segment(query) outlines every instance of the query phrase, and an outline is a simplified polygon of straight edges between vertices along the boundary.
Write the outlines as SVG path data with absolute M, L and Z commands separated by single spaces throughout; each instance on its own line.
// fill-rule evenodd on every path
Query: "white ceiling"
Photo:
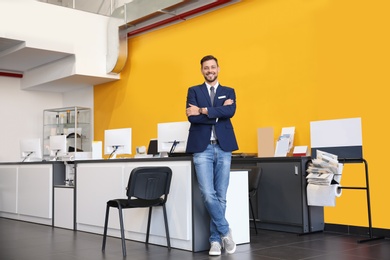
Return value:
M 0 37 L 0 72 L 13 73 L 21 75 L 30 70 L 62 59 L 75 54 L 26 47 L 25 42 L 17 40 Z M 63 6 L 104 15 L 110 15 L 113 10 L 128 3 L 132 12 L 137 12 L 137 8 L 142 6 L 149 5 L 151 1 L 161 1 L 159 0 L 42 0 L 41 2 Z M 160 9 L 153 14 L 145 17 L 147 19 L 136 19 L 136 21 L 127 21 L 129 25 L 128 32 L 135 28 L 144 26 L 170 17 L 181 13 L 201 7 L 214 2 L 220 2 L 217 0 L 182 0 L 181 4 L 169 9 L 163 9 L 169 12 L 167 14 Z M 64 85 L 71 83 L 81 83 L 78 85 L 93 84 L 100 84 L 111 80 L 110 79 L 81 77 L 75 77 L 73 78 L 67 78 L 62 81 L 56 82 L 58 88 L 51 86 L 47 90 L 61 92 L 68 91 L 68 89 L 64 89 Z M 35 89 L 41 90 L 45 90 L 45 83 Z M 239 0 L 231 0 L 226 2 L 234 3 Z M 156 13 L 159 13 L 157 17 Z
M 5 38 L 0 37 L 0 72 L 4 72 L 18 74 L 22 75 L 24 72 L 66 57 L 73 54 L 26 47 L 24 42 L 22 41 Z M 100 14 L 107 15 L 111 15 L 111 8 L 116 8 L 134 0 L 42 0 L 41 2 L 63 6 Z

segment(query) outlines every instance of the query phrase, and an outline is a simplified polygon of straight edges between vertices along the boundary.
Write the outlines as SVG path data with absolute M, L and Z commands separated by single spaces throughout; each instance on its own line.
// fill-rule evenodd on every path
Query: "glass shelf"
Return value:
M 89 108 L 79 107 L 63 107 L 65 108 L 47 109 L 43 111 L 43 153 L 44 157 L 50 157 L 50 136 L 57 135 L 67 135 L 67 152 L 92 152 L 92 147 L 91 111 Z

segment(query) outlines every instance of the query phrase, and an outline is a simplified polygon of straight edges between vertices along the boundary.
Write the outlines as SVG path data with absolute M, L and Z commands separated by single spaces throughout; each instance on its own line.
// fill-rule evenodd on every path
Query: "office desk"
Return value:
M 255 213 L 256 223 L 258 228 L 296 233 L 306 233 L 320 231 L 324 230 L 324 220 L 323 207 L 307 205 L 306 188 L 307 184 L 306 179 L 306 164 L 312 159 L 309 157 L 271 157 L 269 158 L 233 158 L 232 163 L 232 168 L 243 168 L 250 166 L 259 165 L 262 169 L 262 174 L 259 187 L 256 198 L 257 202 L 253 201 Z

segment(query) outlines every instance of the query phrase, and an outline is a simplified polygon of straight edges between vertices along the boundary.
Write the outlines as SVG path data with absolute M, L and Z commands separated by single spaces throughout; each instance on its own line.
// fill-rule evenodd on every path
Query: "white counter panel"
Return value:
M 77 209 L 76 224 L 84 224 L 92 226 L 103 227 L 105 218 L 106 202 L 109 200 L 117 198 L 125 198 L 126 194 L 126 185 L 123 180 L 123 171 L 124 165 L 115 163 L 99 163 L 97 164 L 92 163 L 88 164 L 78 164 L 77 167 L 76 187 L 77 197 Z M 118 214 L 113 210 L 111 211 L 109 226 L 115 228 L 119 228 Z
M 171 168 L 173 173 L 169 197 L 166 205 L 172 246 L 189 250 L 192 250 L 192 235 L 191 216 L 192 212 L 191 201 L 191 161 L 137 162 L 115 162 L 111 161 L 106 163 L 78 163 L 76 175 L 77 203 L 76 229 L 85 231 L 102 234 L 103 230 L 106 206 L 108 200 L 119 198 L 126 198 L 126 189 L 130 173 L 134 168 L 144 166 L 167 166 Z M 123 211 L 124 217 L 125 235 L 127 239 L 145 241 L 148 209 L 128 209 Z M 166 245 L 164 223 L 162 209 L 158 208 L 154 208 L 152 218 L 150 238 L 150 243 L 157 244 Z M 110 213 L 108 235 L 120 237 L 118 209 L 111 208 Z
M 74 189 L 71 187 L 54 187 L 54 227 L 60 227 L 69 229 L 73 229 L 74 221 Z
M 226 219 L 227 219 L 232 230 L 233 238 L 236 244 L 250 243 L 249 214 L 249 209 L 248 186 L 248 171 L 232 171 L 230 177 L 229 188 L 228 186 L 227 196 Z
M 52 218 L 52 186 L 53 181 L 52 176 L 52 165 L 23 165 L 19 167 L 18 180 L 18 214 L 24 215 L 44 218 L 48 219 Z
M 168 218 L 168 222 L 171 239 L 190 240 L 192 235 L 191 226 L 191 181 L 191 166 L 190 162 L 171 162 L 167 164 L 156 163 L 152 166 L 163 166 L 165 165 L 171 168 L 173 173 L 172 176 L 170 192 L 168 196 L 168 200 L 166 206 Z M 127 232 L 127 236 L 131 239 L 137 239 L 137 236 L 131 232 L 140 233 L 145 233 L 147 227 L 148 209 L 132 209 L 130 210 L 126 210 L 124 219 Z M 165 229 L 163 217 L 163 212 L 162 208 L 158 207 L 153 209 L 150 235 L 151 233 L 150 242 L 158 244 L 158 240 L 165 240 Z M 134 167 L 133 166 L 125 171 L 127 176 L 125 177 L 127 180 L 131 171 Z M 162 237 L 157 240 L 151 236 L 155 236 Z M 143 235 L 142 241 L 144 241 L 144 237 Z
M 17 176 L 18 168 L 14 166 L 0 166 L 0 212 L 17 213 Z

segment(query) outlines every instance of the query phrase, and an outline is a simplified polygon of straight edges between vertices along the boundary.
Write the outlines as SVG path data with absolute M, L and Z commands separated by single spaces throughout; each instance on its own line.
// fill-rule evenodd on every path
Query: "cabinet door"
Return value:
M 302 187 L 302 179 L 300 165 L 298 162 L 274 162 L 270 163 L 261 163 L 260 165 L 263 170 L 258 192 L 258 214 L 260 222 L 265 222 L 278 224 L 295 225 L 302 225 L 303 218 Z
M 17 166 L 0 166 L 0 212 L 17 213 Z
M 18 189 L 18 213 L 23 215 L 46 218 L 51 219 L 52 217 L 52 165 L 28 165 L 24 166 L 20 166 L 19 170 Z
M 54 226 L 59 227 L 67 228 L 69 229 L 73 229 L 74 217 L 74 191 L 72 187 L 55 187 L 54 190 Z

